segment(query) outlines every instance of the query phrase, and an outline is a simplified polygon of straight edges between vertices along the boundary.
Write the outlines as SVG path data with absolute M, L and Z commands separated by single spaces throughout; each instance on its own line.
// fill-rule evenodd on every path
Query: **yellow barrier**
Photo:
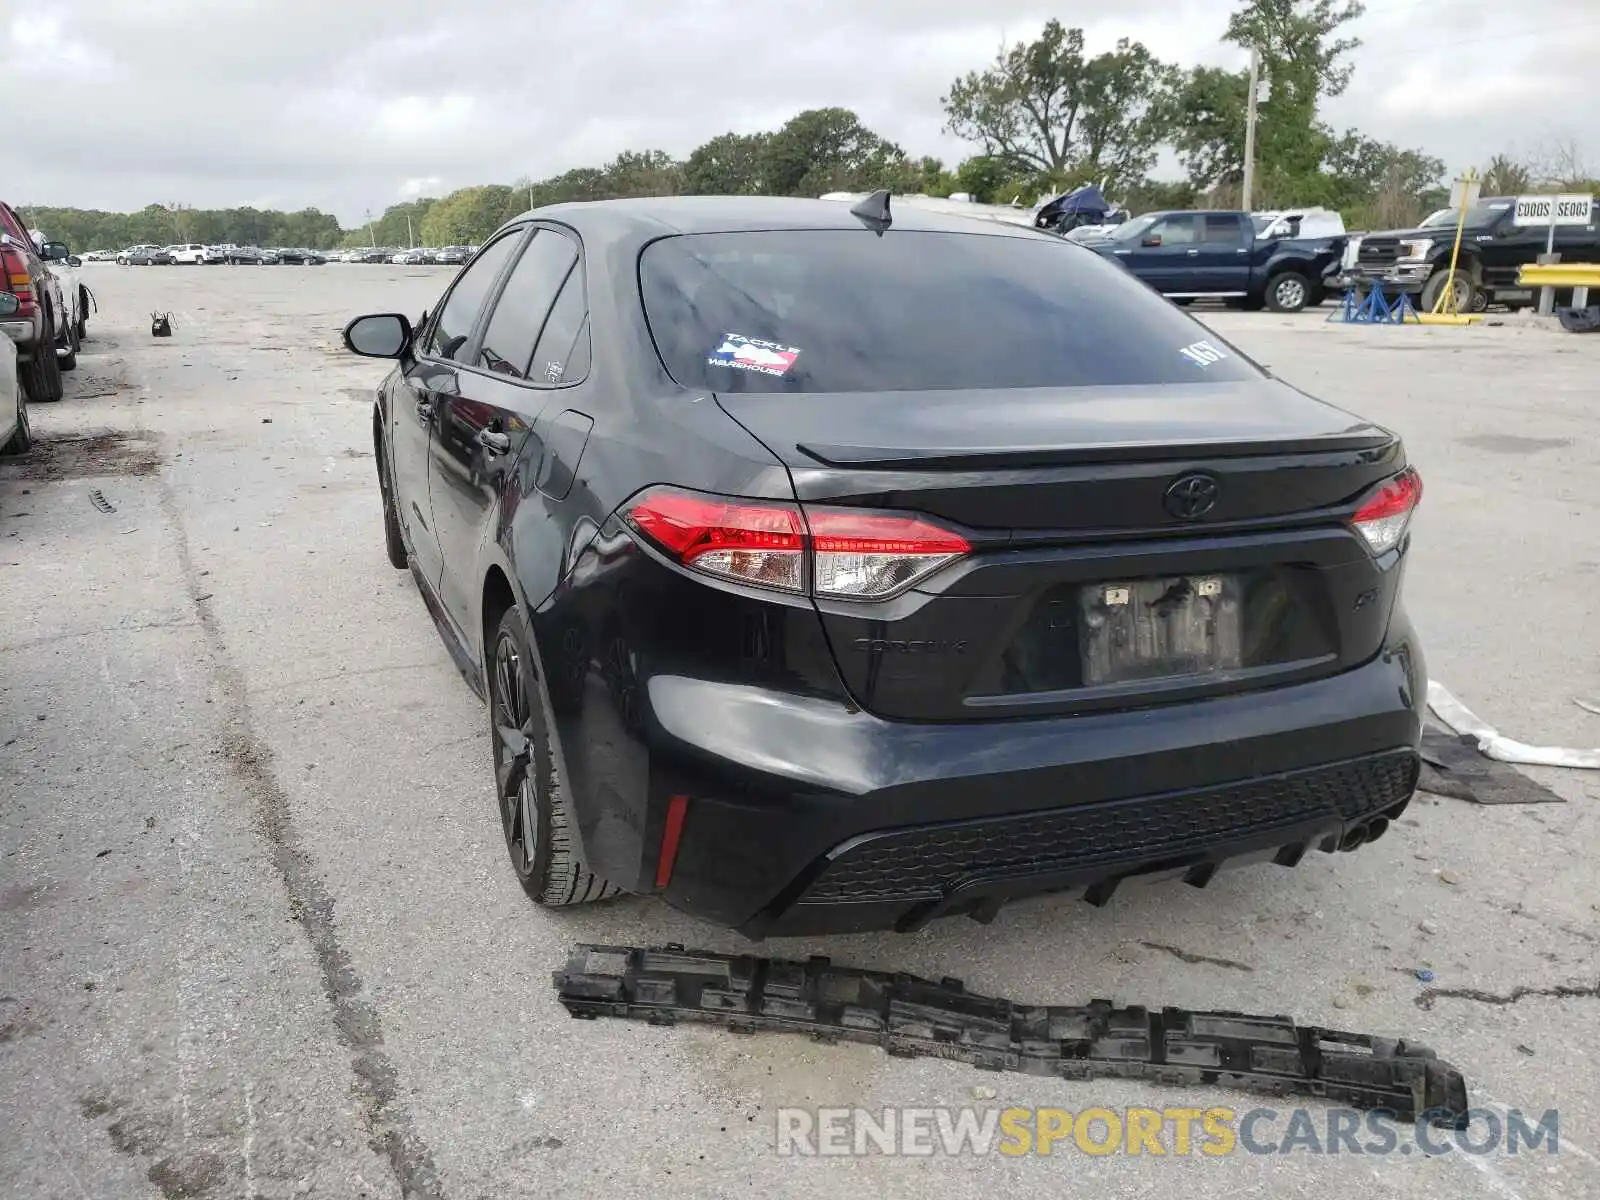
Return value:
M 1525 287 L 1540 287 L 1573 288 L 1581 287 L 1600 288 L 1600 263 L 1558 263 L 1542 265 L 1532 264 L 1522 266 L 1519 271 L 1518 284 Z

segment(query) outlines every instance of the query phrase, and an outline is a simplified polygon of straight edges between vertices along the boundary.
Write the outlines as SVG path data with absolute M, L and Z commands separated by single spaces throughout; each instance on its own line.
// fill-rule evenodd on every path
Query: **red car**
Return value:
M 59 401 L 63 394 L 62 365 L 55 351 L 65 338 L 74 361 L 77 347 L 76 334 L 63 306 L 59 287 L 20 216 L 8 205 L 0 201 L 0 290 L 14 295 L 17 301 L 16 311 L 0 320 L 0 330 L 16 344 L 18 377 L 33 402 Z

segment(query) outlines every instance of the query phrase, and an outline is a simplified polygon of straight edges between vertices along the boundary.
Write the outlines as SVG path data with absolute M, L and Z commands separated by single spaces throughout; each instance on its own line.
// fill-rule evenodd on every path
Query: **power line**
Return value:
M 1493 33 L 1470 38 L 1435 41 L 1431 40 L 1422 45 L 1412 45 L 1382 50 L 1375 54 L 1363 54 L 1356 52 L 1357 62 L 1386 59 L 1400 56 L 1415 57 L 1423 51 L 1494 42 L 1514 41 L 1529 37 L 1560 37 L 1565 41 L 1573 30 L 1571 24 L 1565 24 L 1559 30 L 1550 27 L 1528 30 Z M 1579 27 L 1600 30 L 1600 24 L 1592 27 Z

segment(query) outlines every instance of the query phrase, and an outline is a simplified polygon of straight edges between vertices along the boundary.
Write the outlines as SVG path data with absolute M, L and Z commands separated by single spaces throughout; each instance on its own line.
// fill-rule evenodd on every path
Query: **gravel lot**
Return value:
M 803 1160 L 776 1156 L 774 1108 L 784 1105 L 1258 1105 L 1242 1094 L 984 1075 L 954 1063 L 892 1060 L 872 1049 L 568 1019 L 549 981 L 574 940 L 752 947 L 647 900 L 548 914 L 529 905 L 508 868 L 493 806 L 484 713 L 450 663 L 409 577 L 385 564 L 372 457 L 370 395 L 384 368 L 341 351 L 337 330 L 354 313 L 431 306 L 449 272 L 395 267 L 121 269 L 85 268 L 101 307 L 63 403 L 32 410 L 41 445 L 28 462 L 0 464 L 0 1189 L 6 1197 L 573 1196 L 1183 1197 L 1404 1195 L 1519 1198 L 1600 1196 L 1600 781 L 1594 772 L 1532 771 L 1569 803 L 1498 809 L 1421 796 L 1387 838 L 1360 853 L 1226 873 L 1203 893 L 1178 885 L 1125 889 L 1104 910 L 1059 898 L 1017 905 L 987 928 L 957 918 L 918 934 L 772 943 L 767 951 L 942 976 L 1022 1001 L 1073 1003 L 1091 998 L 1290 1014 L 1303 1022 L 1422 1039 L 1467 1072 L 1476 1104 L 1560 1113 L 1561 1153 L 1496 1156 L 1085 1157 Z M 1572 702 L 1600 698 L 1600 340 L 1530 328 L 1375 329 L 1225 312 L 1205 319 L 1283 377 L 1402 431 L 1427 483 L 1407 588 L 1434 676 L 1508 735 L 1544 745 L 1600 745 L 1600 720 Z M 173 313 L 171 340 L 149 337 L 151 310 Z

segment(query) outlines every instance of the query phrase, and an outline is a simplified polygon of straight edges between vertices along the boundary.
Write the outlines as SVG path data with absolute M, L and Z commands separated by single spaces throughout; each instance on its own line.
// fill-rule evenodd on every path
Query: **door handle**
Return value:
M 479 445 L 493 453 L 504 454 L 510 450 L 510 439 L 506 434 L 487 429 L 479 431 L 476 439 Z
M 1113 251 L 1116 255 L 1123 256 L 1129 255 L 1131 251 L 1123 249 Z
M 1186 252 L 1188 256 L 1197 256 L 1200 252 L 1196 249 L 1190 249 Z
M 1236 249 L 1236 254 L 1243 255 L 1249 253 L 1248 249 L 1244 248 L 1240 248 Z
M 415 404 L 415 412 L 418 418 L 425 422 L 431 421 L 434 412 L 433 405 L 427 399 L 419 398 Z

